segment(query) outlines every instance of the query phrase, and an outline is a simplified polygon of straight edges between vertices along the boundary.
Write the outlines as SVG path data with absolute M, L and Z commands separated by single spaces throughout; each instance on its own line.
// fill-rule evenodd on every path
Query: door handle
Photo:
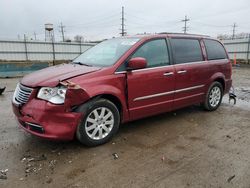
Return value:
M 181 70 L 176 73 L 180 74 L 183 74 L 187 72 L 186 70 Z
M 162 75 L 166 76 L 170 76 L 174 74 L 173 72 L 167 72 Z

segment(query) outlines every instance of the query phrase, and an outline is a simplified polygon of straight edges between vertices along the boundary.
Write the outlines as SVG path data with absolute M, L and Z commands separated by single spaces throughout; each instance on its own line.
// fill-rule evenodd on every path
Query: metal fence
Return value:
M 23 40 L 25 41 L 9 40 L 0 40 L 0 60 L 3 61 L 30 61 L 34 60 L 38 61 L 42 61 L 65 60 L 71 60 L 89 48 L 95 45 L 96 44 L 90 43 L 85 43 L 69 42 L 71 43 L 63 42 L 51 42 L 33 41 L 29 41 Z
M 234 59 L 234 56 L 236 56 L 236 59 L 242 60 L 246 62 L 249 62 L 250 54 L 250 38 L 245 38 L 243 39 L 238 39 L 222 40 L 229 54 L 230 58 L 230 59 Z
M 0 40 L 0 60 L 5 61 L 5 60 L 12 61 L 28 61 L 32 60 L 39 61 L 67 60 L 71 60 L 89 48 L 96 45 L 92 43 L 62 42 L 53 42 L 32 41 L 8 40 Z M 246 60 L 246 62 L 249 62 L 250 54 L 250 38 L 246 38 L 244 39 L 222 40 L 228 52 L 231 59 L 234 59 L 234 53 L 237 59 Z

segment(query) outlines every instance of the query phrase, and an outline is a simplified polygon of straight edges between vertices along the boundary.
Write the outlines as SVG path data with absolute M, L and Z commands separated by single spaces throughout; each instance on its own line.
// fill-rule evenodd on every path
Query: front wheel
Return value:
M 76 135 L 79 141 L 85 145 L 90 146 L 94 146 L 103 144 L 109 141 L 116 132 L 118 131 L 120 122 L 120 117 L 119 112 L 117 108 L 111 101 L 104 99 L 100 99 L 92 103 L 86 104 L 85 107 L 83 105 L 82 111 L 84 115 L 84 116 L 80 124 L 77 129 Z
M 206 102 L 205 100 L 204 105 L 205 109 L 209 111 L 213 111 L 217 109 L 220 105 L 222 100 L 223 94 L 223 89 L 221 83 L 220 83 L 216 81 L 217 82 L 213 82 L 211 86 L 209 88 L 208 92 L 206 96 Z

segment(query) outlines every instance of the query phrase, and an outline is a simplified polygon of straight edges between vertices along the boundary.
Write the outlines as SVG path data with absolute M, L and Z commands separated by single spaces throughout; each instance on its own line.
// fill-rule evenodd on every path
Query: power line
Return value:
M 65 28 L 64 30 L 65 27 L 62 23 L 62 21 L 59 27 L 59 32 L 61 32 L 62 36 L 62 41 L 64 42 L 65 41 L 65 37 L 64 32 L 65 34 Z
M 188 29 L 187 24 L 187 22 L 191 20 L 190 19 L 189 20 L 185 14 L 185 19 L 180 21 L 184 22 L 184 25 L 183 30 L 186 35 L 187 32 L 187 27 Z
M 83 26 L 85 27 L 94 25 L 98 25 L 104 23 L 110 22 L 116 20 L 120 20 L 115 17 L 121 14 L 119 13 L 115 13 L 117 14 L 112 14 L 108 16 L 100 18 L 101 19 L 95 19 L 87 22 L 81 23 L 76 23 L 68 25 L 66 26 L 69 27 L 76 27 Z
M 122 15 L 121 19 L 122 23 L 121 24 L 121 33 L 120 33 L 123 37 L 126 33 L 125 28 L 125 23 L 124 12 L 124 8 L 122 5 L 122 13 L 121 17 Z
M 221 10 L 218 12 L 210 12 L 210 14 L 203 15 L 205 14 L 198 15 L 198 17 L 193 19 L 192 17 L 192 21 L 194 20 L 198 20 L 206 18 L 218 17 L 219 16 L 224 16 L 228 14 L 232 14 L 240 12 L 241 14 L 244 11 L 249 11 L 249 6 L 244 6 L 246 7 L 241 7 L 235 8 L 235 7 L 231 10 L 221 11 Z
M 138 25 L 143 26 L 147 26 L 151 27 L 152 25 L 157 26 L 165 26 L 167 24 L 176 24 L 180 23 L 180 21 L 174 20 L 168 20 L 164 21 L 166 20 L 160 22 L 155 20 L 148 20 L 141 18 L 139 18 L 133 15 L 129 14 L 124 14 L 127 15 L 128 15 L 133 18 L 131 19 L 130 20 L 127 16 L 126 22 L 130 24 Z
M 196 24 L 208 27 L 223 28 L 228 28 L 232 26 L 230 25 L 216 25 L 202 22 L 198 21 L 194 21 L 192 18 L 192 23 L 196 23 Z
M 86 25 L 82 24 L 76 25 L 72 26 L 74 25 L 68 26 L 67 24 L 67 27 L 74 28 L 84 28 L 86 29 L 100 27 L 104 27 L 106 28 L 107 26 L 111 26 L 115 24 L 116 24 L 116 28 L 120 23 L 119 17 L 118 19 L 114 17 L 112 18 L 110 18 L 106 20 L 100 21 L 97 23 L 98 22 L 94 23 L 93 23 Z

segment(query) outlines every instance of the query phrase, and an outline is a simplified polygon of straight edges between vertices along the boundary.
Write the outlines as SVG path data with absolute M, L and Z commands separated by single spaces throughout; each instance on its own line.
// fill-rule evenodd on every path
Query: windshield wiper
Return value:
M 92 65 L 80 62 L 72 62 L 73 64 L 77 64 L 81 65 L 90 66 L 91 68 Z

